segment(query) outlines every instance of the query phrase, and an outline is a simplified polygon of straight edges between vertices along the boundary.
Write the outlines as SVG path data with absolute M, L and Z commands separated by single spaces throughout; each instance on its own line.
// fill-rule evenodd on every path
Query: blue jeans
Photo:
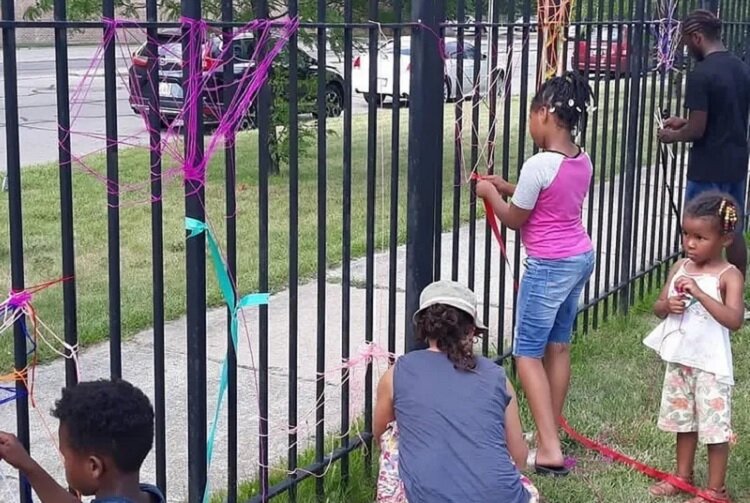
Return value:
M 685 191 L 685 202 L 687 203 L 701 194 L 710 191 L 717 191 L 725 193 L 731 196 L 737 204 L 738 216 L 738 224 L 736 227 L 737 233 L 744 234 L 745 224 L 746 193 L 747 187 L 747 178 L 741 181 L 737 182 L 702 182 L 687 180 Z
M 595 256 L 593 250 L 579 255 L 563 259 L 546 259 L 528 258 L 525 272 L 522 278 L 518 296 L 516 334 L 513 353 L 517 357 L 543 358 L 548 343 L 569 344 L 578 309 L 581 292 L 592 274 L 595 262 Z

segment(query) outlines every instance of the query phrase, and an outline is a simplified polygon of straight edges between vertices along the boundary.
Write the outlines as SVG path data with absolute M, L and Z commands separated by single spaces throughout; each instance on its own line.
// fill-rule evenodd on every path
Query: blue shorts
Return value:
M 581 293 L 593 272 L 595 261 L 595 255 L 593 250 L 579 255 L 563 259 L 546 259 L 528 258 L 525 272 L 522 278 L 518 296 L 516 334 L 514 344 L 513 355 L 517 357 L 542 358 L 549 343 L 570 344 L 572 331 L 578 310 Z
M 747 179 L 737 182 L 702 182 L 687 180 L 685 191 L 685 203 L 689 202 L 700 194 L 710 191 L 719 191 L 728 194 L 734 199 L 738 206 L 738 212 L 739 224 L 735 228 L 741 235 L 746 227 L 745 217 L 746 201 Z

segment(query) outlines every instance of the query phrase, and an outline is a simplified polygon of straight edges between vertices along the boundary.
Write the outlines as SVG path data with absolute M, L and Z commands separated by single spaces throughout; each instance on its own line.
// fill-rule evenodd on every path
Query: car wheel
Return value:
M 450 85 L 447 79 L 444 82 L 443 98 L 445 103 L 449 103 L 451 100 L 451 96 Z
M 253 109 L 249 110 L 247 114 L 241 118 L 239 126 L 239 130 L 245 131 L 253 129 L 256 127 L 256 115 L 254 107 Z
M 340 117 L 343 111 L 343 106 L 344 98 L 342 89 L 337 84 L 329 83 L 326 87 L 325 91 L 326 107 L 326 113 L 327 117 Z

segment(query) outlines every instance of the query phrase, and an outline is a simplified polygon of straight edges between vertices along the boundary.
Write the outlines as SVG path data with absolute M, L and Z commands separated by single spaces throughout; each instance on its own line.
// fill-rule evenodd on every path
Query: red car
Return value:
M 591 34 L 588 38 L 582 33 L 576 45 L 576 52 L 577 68 L 579 72 L 584 73 L 588 70 L 589 74 L 599 73 L 607 73 L 617 76 L 627 75 L 629 71 L 629 60 L 630 44 L 627 26 L 603 26 L 593 28 Z

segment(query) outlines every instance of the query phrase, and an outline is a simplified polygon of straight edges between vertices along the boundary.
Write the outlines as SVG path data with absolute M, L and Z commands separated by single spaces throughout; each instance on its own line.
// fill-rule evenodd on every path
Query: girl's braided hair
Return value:
M 713 219 L 721 234 L 726 235 L 734 232 L 738 221 L 737 203 L 730 195 L 716 191 L 711 191 L 700 195 L 691 201 L 685 208 L 685 216 L 695 218 L 709 218 Z
M 561 126 L 573 132 L 584 131 L 593 96 L 593 92 L 587 80 L 577 73 L 568 71 L 561 76 L 557 76 L 544 82 L 531 102 L 531 110 L 535 111 L 542 107 L 548 107 L 550 112 L 554 114 Z
M 427 308 L 416 317 L 416 337 L 419 342 L 427 343 L 430 339 L 435 341 L 439 349 L 445 353 L 456 369 L 465 371 L 472 370 L 476 367 L 476 361 L 473 351 L 473 339 L 472 335 L 475 328 L 474 320 L 466 313 L 453 307 L 442 304 L 435 304 Z

